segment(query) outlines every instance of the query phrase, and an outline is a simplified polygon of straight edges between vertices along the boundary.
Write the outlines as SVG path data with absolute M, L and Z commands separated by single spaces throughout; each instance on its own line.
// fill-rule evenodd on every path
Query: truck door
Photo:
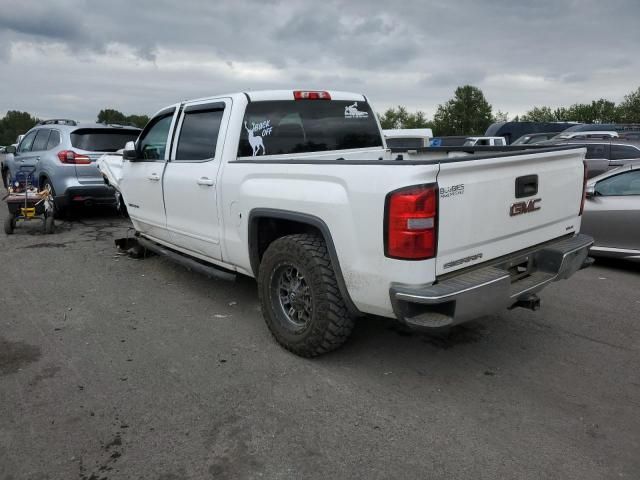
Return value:
M 221 260 L 220 227 L 216 181 L 221 161 L 225 135 L 231 103 L 229 98 L 186 103 L 180 116 L 170 161 L 167 165 L 164 178 L 164 197 L 167 219 L 167 227 L 175 245 L 196 254 L 217 260 Z
M 120 187 L 126 207 L 136 230 L 153 239 L 170 241 L 170 236 L 166 228 L 166 217 L 163 198 L 162 179 L 169 154 L 170 134 L 177 115 L 177 105 L 165 110 L 156 115 L 147 125 L 137 141 L 136 148 L 139 158 L 135 161 L 123 161 L 122 176 Z

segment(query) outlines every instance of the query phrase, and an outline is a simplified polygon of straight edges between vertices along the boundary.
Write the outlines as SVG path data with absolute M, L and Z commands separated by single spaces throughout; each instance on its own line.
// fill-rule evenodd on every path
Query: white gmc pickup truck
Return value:
M 116 188 L 128 210 L 140 246 L 172 257 L 192 268 L 230 278 L 237 273 L 257 278 L 262 309 L 267 325 L 278 342 L 297 355 L 313 356 L 335 349 L 347 339 L 356 317 L 364 313 L 392 317 L 410 326 L 428 328 L 448 326 L 517 306 L 536 309 L 540 302 L 535 293 L 556 280 L 567 278 L 586 265 L 592 239 L 579 233 L 584 192 L 584 148 L 559 147 L 530 150 L 510 150 L 448 155 L 445 147 L 406 160 L 387 149 L 377 118 L 364 95 L 340 92 L 290 90 L 240 93 L 183 102 L 167 107 L 155 115 L 135 142 L 128 143 L 121 155 L 108 154 L 98 162 L 106 182 Z

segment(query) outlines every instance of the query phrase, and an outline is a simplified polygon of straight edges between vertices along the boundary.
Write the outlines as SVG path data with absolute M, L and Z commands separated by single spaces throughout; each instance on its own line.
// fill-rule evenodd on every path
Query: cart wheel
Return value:
M 10 216 L 5 219 L 4 226 L 4 230 L 7 235 L 13 234 L 16 225 L 16 221 L 14 216 Z
M 44 222 L 45 232 L 47 234 L 53 234 L 55 231 L 55 223 L 53 214 L 48 216 L 47 215 Z

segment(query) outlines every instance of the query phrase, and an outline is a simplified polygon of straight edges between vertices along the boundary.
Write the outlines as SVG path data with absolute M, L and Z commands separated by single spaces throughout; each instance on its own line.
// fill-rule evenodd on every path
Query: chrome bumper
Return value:
M 549 243 L 499 263 L 471 270 L 443 280 L 431 285 L 412 285 L 392 284 L 390 291 L 391 299 L 397 319 L 412 326 L 433 328 L 455 325 L 538 299 L 535 294 L 551 282 L 568 278 L 582 268 L 589 265 L 588 252 L 594 240 L 587 235 L 579 234 L 573 237 Z

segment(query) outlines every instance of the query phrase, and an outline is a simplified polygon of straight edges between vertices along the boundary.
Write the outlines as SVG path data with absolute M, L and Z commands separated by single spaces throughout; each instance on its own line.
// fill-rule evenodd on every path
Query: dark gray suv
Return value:
M 141 129 L 127 126 L 99 124 L 79 124 L 73 120 L 44 120 L 27 132 L 17 147 L 7 147 L 14 153 L 4 166 L 3 177 L 7 185 L 22 167 L 35 167 L 34 177 L 42 189 L 50 184 L 55 196 L 56 206 L 60 211 L 71 204 L 95 205 L 115 205 L 114 189 L 105 185 L 95 162 L 104 153 L 116 151 L 123 148 L 128 141 L 135 141 Z
M 546 142 L 539 143 L 538 145 L 554 145 L 565 144 L 585 146 L 587 150 L 585 158 L 588 170 L 588 177 L 591 178 L 623 165 L 640 163 L 640 143 L 633 140 L 621 138 L 612 138 L 610 139 L 586 140 L 567 139 L 565 140 L 553 140 Z

